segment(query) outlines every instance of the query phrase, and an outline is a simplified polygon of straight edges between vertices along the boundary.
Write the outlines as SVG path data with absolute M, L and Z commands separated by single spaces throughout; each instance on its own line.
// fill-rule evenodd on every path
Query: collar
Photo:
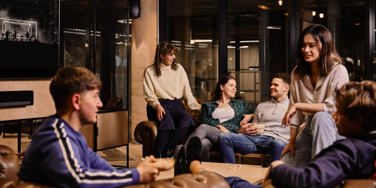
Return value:
M 284 104 L 285 103 L 289 103 L 289 97 L 286 97 L 285 99 L 279 102 L 273 98 L 271 98 L 271 101 L 274 103 Z

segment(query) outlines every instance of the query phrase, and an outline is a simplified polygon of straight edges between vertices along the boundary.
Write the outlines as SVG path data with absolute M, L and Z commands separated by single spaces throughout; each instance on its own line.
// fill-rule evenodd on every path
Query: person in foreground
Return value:
M 285 73 L 278 73 L 273 76 L 270 88 L 270 92 L 271 100 L 260 103 L 256 108 L 254 117 L 252 123 L 248 123 L 240 126 L 239 133 L 234 133 L 220 134 L 219 139 L 219 144 L 223 158 L 224 163 L 235 163 L 235 151 L 244 154 L 257 152 L 268 153 L 272 161 L 279 160 L 282 152 L 289 139 L 289 128 L 281 126 L 283 116 L 288 108 L 289 103 L 288 92 L 289 94 L 290 75 Z
M 85 68 L 64 67 L 59 70 L 50 83 L 50 92 L 55 103 L 56 114 L 47 118 L 34 134 L 30 143 L 27 149 L 20 169 L 19 176 L 22 181 L 32 182 L 57 187 L 117 187 L 134 184 L 153 181 L 158 175 L 160 170 L 167 170 L 169 165 L 157 161 L 153 156 L 148 157 L 135 168 L 125 169 L 116 169 L 89 148 L 85 139 L 80 130 L 84 125 L 95 123 L 98 110 L 102 105 L 99 95 L 99 91 L 101 87 L 101 81 L 91 72 Z
M 269 179 L 275 187 L 316 187 L 327 188 L 334 187 L 341 184 L 346 179 L 364 179 L 375 178 L 376 142 L 376 124 L 371 122 L 376 122 L 376 82 L 372 81 L 364 81 L 360 82 L 351 82 L 346 84 L 336 91 L 337 103 L 336 101 L 337 112 L 333 115 L 338 129 L 338 133 L 347 138 L 334 142 L 334 144 L 321 151 L 315 158 L 304 167 L 297 167 L 287 164 L 280 160 L 272 162 L 269 173 L 268 173 L 264 182 Z M 253 185 L 248 182 L 237 177 L 227 177 L 226 180 L 232 187 L 262 187 L 259 185 Z M 196 173 L 205 170 L 199 161 L 193 161 L 190 166 L 191 172 Z
M 298 53 L 298 59 L 296 67 L 292 71 L 291 75 L 290 94 L 290 103 L 289 108 L 285 114 L 282 121 L 282 126 L 290 126 L 290 137 L 289 142 L 284 149 L 282 153 L 282 159 L 287 163 L 297 166 L 304 166 L 316 155 L 323 149 L 331 145 L 335 141 L 342 138 L 337 133 L 334 120 L 331 115 L 336 110 L 335 106 L 334 91 L 349 81 L 347 70 L 342 64 L 342 59 L 337 53 L 331 33 L 324 25 L 314 24 L 303 30 L 299 39 L 299 45 L 301 53 Z

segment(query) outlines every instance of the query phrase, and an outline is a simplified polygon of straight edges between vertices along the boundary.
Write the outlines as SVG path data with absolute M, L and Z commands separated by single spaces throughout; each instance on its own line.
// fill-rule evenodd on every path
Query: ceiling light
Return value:
M 192 39 L 191 41 L 190 39 L 190 44 L 201 43 L 212 43 L 212 40 L 210 39 Z
M 238 42 L 240 43 L 259 43 L 259 40 L 242 40 L 240 41 Z M 230 44 L 235 44 L 235 41 L 230 41 Z
M 283 1 L 282 0 L 278 0 L 278 5 L 281 6 L 283 5 Z
M 266 28 L 270 30 L 281 30 L 281 27 L 279 26 L 267 26 Z
M 265 5 L 258 5 L 258 8 L 264 10 L 269 10 L 269 7 Z
M 319 13 L 319 18 L 324 18 L 324 13 Z
M 312 16 L 316 16 L 316 11 L 312 11 Z

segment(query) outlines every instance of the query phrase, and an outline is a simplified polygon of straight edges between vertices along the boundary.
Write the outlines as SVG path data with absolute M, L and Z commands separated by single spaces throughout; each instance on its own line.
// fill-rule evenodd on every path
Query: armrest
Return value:
M 157 127 L 156 122 L 148 120 L 138 123 L 137 125 L 134 132 L 134 136 L 137 142 L 144 144 L 146 134 L 144 133 L 150 134 L 146 136 L 153 138 L 152 139 L 154 142 L 157 135 Z
M 0 187 L 5 187 L 3 188 L 10 187 L 8 188 L 15 187 L 16 187 L 17 183 L 16 181 L 8 179 L 0 179 Z
M 17 181 L 18 180 L 18 176 L 17 174 L 20 168 L 19 163 L 18 157 L 14 151 L 9 147 L 5 145 L 0 145 L 0 179 L 8 179 L 13 181 Z
M 152 121 L 147 120 L 139 123 L 137 125 L 134 132 L 134 136 L 137 142 L 141 143 L 143 148 L 142 152 L 144 153 L 142 155 L 143 157 L 151 155 L 154 153 L 154 145 L 156 141 L 157 133 L 157 128 L 156 123 Z

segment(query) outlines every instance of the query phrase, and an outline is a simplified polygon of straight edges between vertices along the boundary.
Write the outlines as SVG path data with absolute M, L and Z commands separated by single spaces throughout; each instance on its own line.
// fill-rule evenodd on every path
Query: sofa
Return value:
M 136 185 L 128 186 L 126 187 L 133 188 L 147 188 L 151 187 L 156 188 L 185 188 L 189 187 L 204 188 L 229 188 L 229 186 L 222 176 L 212 172 L 205 171 L 195 174 L 182 174 L 169 179 L 163 180 L 159 180 L 154 182 Z M 9 147 L 4 145 L 0 145 L 0 188 L 49 188 L 50 186 L 43 185 L 29 182 L 20 181 L 17 175 L 20 165 L 19 156 Z M 374 188 L 374 180 L 368 179 L 362 179 L 360 180 L 346 180 L 343 187 L 346 188 Z M 269 181 L 268 187 L 273 187 Z
M 136 126 L 134 133 L 134 137 L 136 141 L 142 145 L 142 153 L 143 157 L 151 155 L 154 153 L 154 145 L 156 142 L 156 138 L 158 133 L 157 128 L 157 122 L 149 120 L 140 121 Z M 267 154 L 259 153 L 255 153 L 243 155 L 238 153 L 235 153 L 236 163 L 255 165 L 261 165 L 265 167 L 270 164 L 269 158 Z M 196 125 L 202 124 L 202 120 L 201 116 L 200 111 L 195 110 L 191 110 L 186 107 L 185 108 L 192 117 Z M 210 153 L 210 162 L 223 162 L 219 152 L 213 149 Z
M 155 182 L 136 185 L 128 186 L 126 187 L 135 188 L 153 187 L 156 188 L 168 188 L 191 187 L 196 187 L 219 188 L 229 188 L 227 182 L 220 176 L 214 173 L 210 172 L 203 172 L 196 174 L 182 174 L 170 179 L 155 181 Z M 20 163 L 19 156 L 9 147 L 4 145 L 0 145 L 0 187 L 3 188 L 49 188 L 50 186 L 43 185 L 29 182 L 20 181 L 17 175 L 20 167 Z

